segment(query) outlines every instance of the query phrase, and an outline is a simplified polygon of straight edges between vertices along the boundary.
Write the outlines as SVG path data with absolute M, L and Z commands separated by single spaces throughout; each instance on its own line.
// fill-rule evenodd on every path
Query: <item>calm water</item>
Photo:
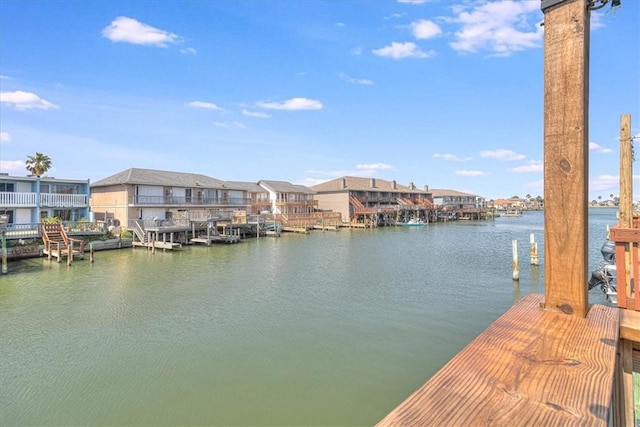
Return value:
M 96 262 L 76 261 L 71 267 L 41 258 L 9 263 L 9 274 L 0 277 L 0 425 L 374 425 L 526 292 L 543 293 L 543 214 L 535 211 L 518 218 L 367 230 L 350 230 L 247 240 L 235 245 L 185 247 L 182 251 L 151 253 L 143 249 L 96 252 Z M 591 270 L 599 264 L 607 225 L 615 225 L 615 210 L 590 210 Z M 511 278 L 511 239 L 518 239 L 522 280 L 515 285 Z M 539 244 L 541 267 L 529 266 L 529 233 L 534 233 Z M 593 303 L 605 302 L 599 291 L 590 293 Z

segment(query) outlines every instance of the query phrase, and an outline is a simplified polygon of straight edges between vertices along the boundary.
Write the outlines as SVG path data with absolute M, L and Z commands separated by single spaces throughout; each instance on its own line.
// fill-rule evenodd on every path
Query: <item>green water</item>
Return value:
M 71 267 L 41 258 L 9 263 L 9 274 L 0 277 L 0 425 L 371 425 L 377 422 L 524 294 L 544 291 L 543 269 L 528 264 L 529 234 L 534 232 L 543 264 L 543 215 L 536 211 L 517 218 L 366 230 L 346 230 L 247 240 L 235 245 L 197 246 L 167 252 L 136 249 L 96 252 L 95 262 L 75 261 Z M 615 225 L 615 210 L 594 210 L 590 215 L 592 265 L 597 266 L 607 224 Z M 511 239 L 519 239 L 521 281 L 515 285 L 511 278 Z M 594 303 L 605 302 L 596 289 L 591 294 Z

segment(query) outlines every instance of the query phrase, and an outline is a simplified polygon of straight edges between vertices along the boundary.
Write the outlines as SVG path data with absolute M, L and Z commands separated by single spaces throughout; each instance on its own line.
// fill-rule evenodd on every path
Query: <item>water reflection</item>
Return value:
M 52 424 L 255 425 L 369 425 L 374 424 L 525 293 L 544 291 L 544 260 L 540 257 L 540 268 L 522 262 L 519 283 L 511 280 L 511 240 L 516 239 L 528 248 L 529 235 L 534 231 L 543 255 L 542 212 L 492 221 L 431 224 L 425 227 L 357 230 L 247 240 L 239 244 L 190 247 L 174 252 L 131 250 L 96 252 L 96 262 L 77 261 L 70 267 L 41 258 L 10 263 L 10 274 L 0 277 L 0 378 L 0 425 Z M 590 216 L 590 262 L 597 266 L 607 224 L 615 224 L 615 212 L 599 211 Z M 592 302 L 605 302 L 598 293 L 591 293 Z

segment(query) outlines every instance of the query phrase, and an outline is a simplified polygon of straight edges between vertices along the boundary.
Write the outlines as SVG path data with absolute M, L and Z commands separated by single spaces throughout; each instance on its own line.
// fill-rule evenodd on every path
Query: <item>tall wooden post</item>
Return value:
M 588 86 L 589 32 L 589 17 L 588 0 L 543 0 L 544 24 L 545 31 L 544 42 L 544 188 L 545 210 L 544 218 L 545 252 L 545 310 L 559 310 L 567 314 L 586 317 L 588 306 L 587 271 L 588 265 Z
M 631 119 L 630 114 L 621 115 L 620 126 L 620 183 L 619 206 L 619 226 L 622 228 L 633 228 L 633 190 L 632 186 L 633 176 L 632 158 Z

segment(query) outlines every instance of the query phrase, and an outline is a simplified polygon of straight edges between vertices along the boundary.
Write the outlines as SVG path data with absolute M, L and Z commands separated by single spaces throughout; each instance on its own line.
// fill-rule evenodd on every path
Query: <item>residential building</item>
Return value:
M 345 176 L 310 187 L 315 191 L 315 198 L 318 203 L 318 209 L 340 212 L 344 221 L 354 224 L 364 224 L 375 226 L 382 222 L 400 221 L 416 215 L 428 219 L 429 212 L 433 206 L 431 198 L 431 193 L 425 185 L 424 190 L 418 189 L 412 182 L 407 186 L 399 184 L 395 181 L 388 181 L 377 178 L 372 178 Z
M 432 192 L 434 205 L 439 210 L 443 210 L 448 211 L 481 210 L 486 208 L 486 203 L 485 198 L 474 194 L 448 189 L 433 189 Z
M 244 196 L 249 203 L 249 208 L 247 214 L 271 213 L 273 209 L 273 204 L 269 190 L 253 182 L 229 181 L 225 181 L 225 185 L 228 187 L 243 191 Z
M 247 210 L 252 205 L 243 186 L 233 187 L 221 180 L 204 175 L 198 174 L 136 168 L 131 168 L 91 184 L 91 208 L 96 220 L 113 221 L 129 228 L 131 220 L 160 221 L 171 220 L 175 215 L 182 216 L 185 211 L 218 211 Z
M 314 213 L 318 204 L 314 198 L 315 192 L 306 186 L 293 184 L 285 181 L 280 181 L 260 180 L 257 184 L 268 192 L 271 205 L 271 212 L 277 215 L 306 215 Z
M 61 179 L 45 176 L 38 178 L 34 176 L 11 176 L 5 173 L 0 173 L 0 215 L 7 215 L 7 224 L 30 224 L 39 223 L 42 219 L 55 217 L 63 221 L 76 221 L 82 219 L 89 219 L 89 204 L 90 184 L 89 180 L 79 180 Z

